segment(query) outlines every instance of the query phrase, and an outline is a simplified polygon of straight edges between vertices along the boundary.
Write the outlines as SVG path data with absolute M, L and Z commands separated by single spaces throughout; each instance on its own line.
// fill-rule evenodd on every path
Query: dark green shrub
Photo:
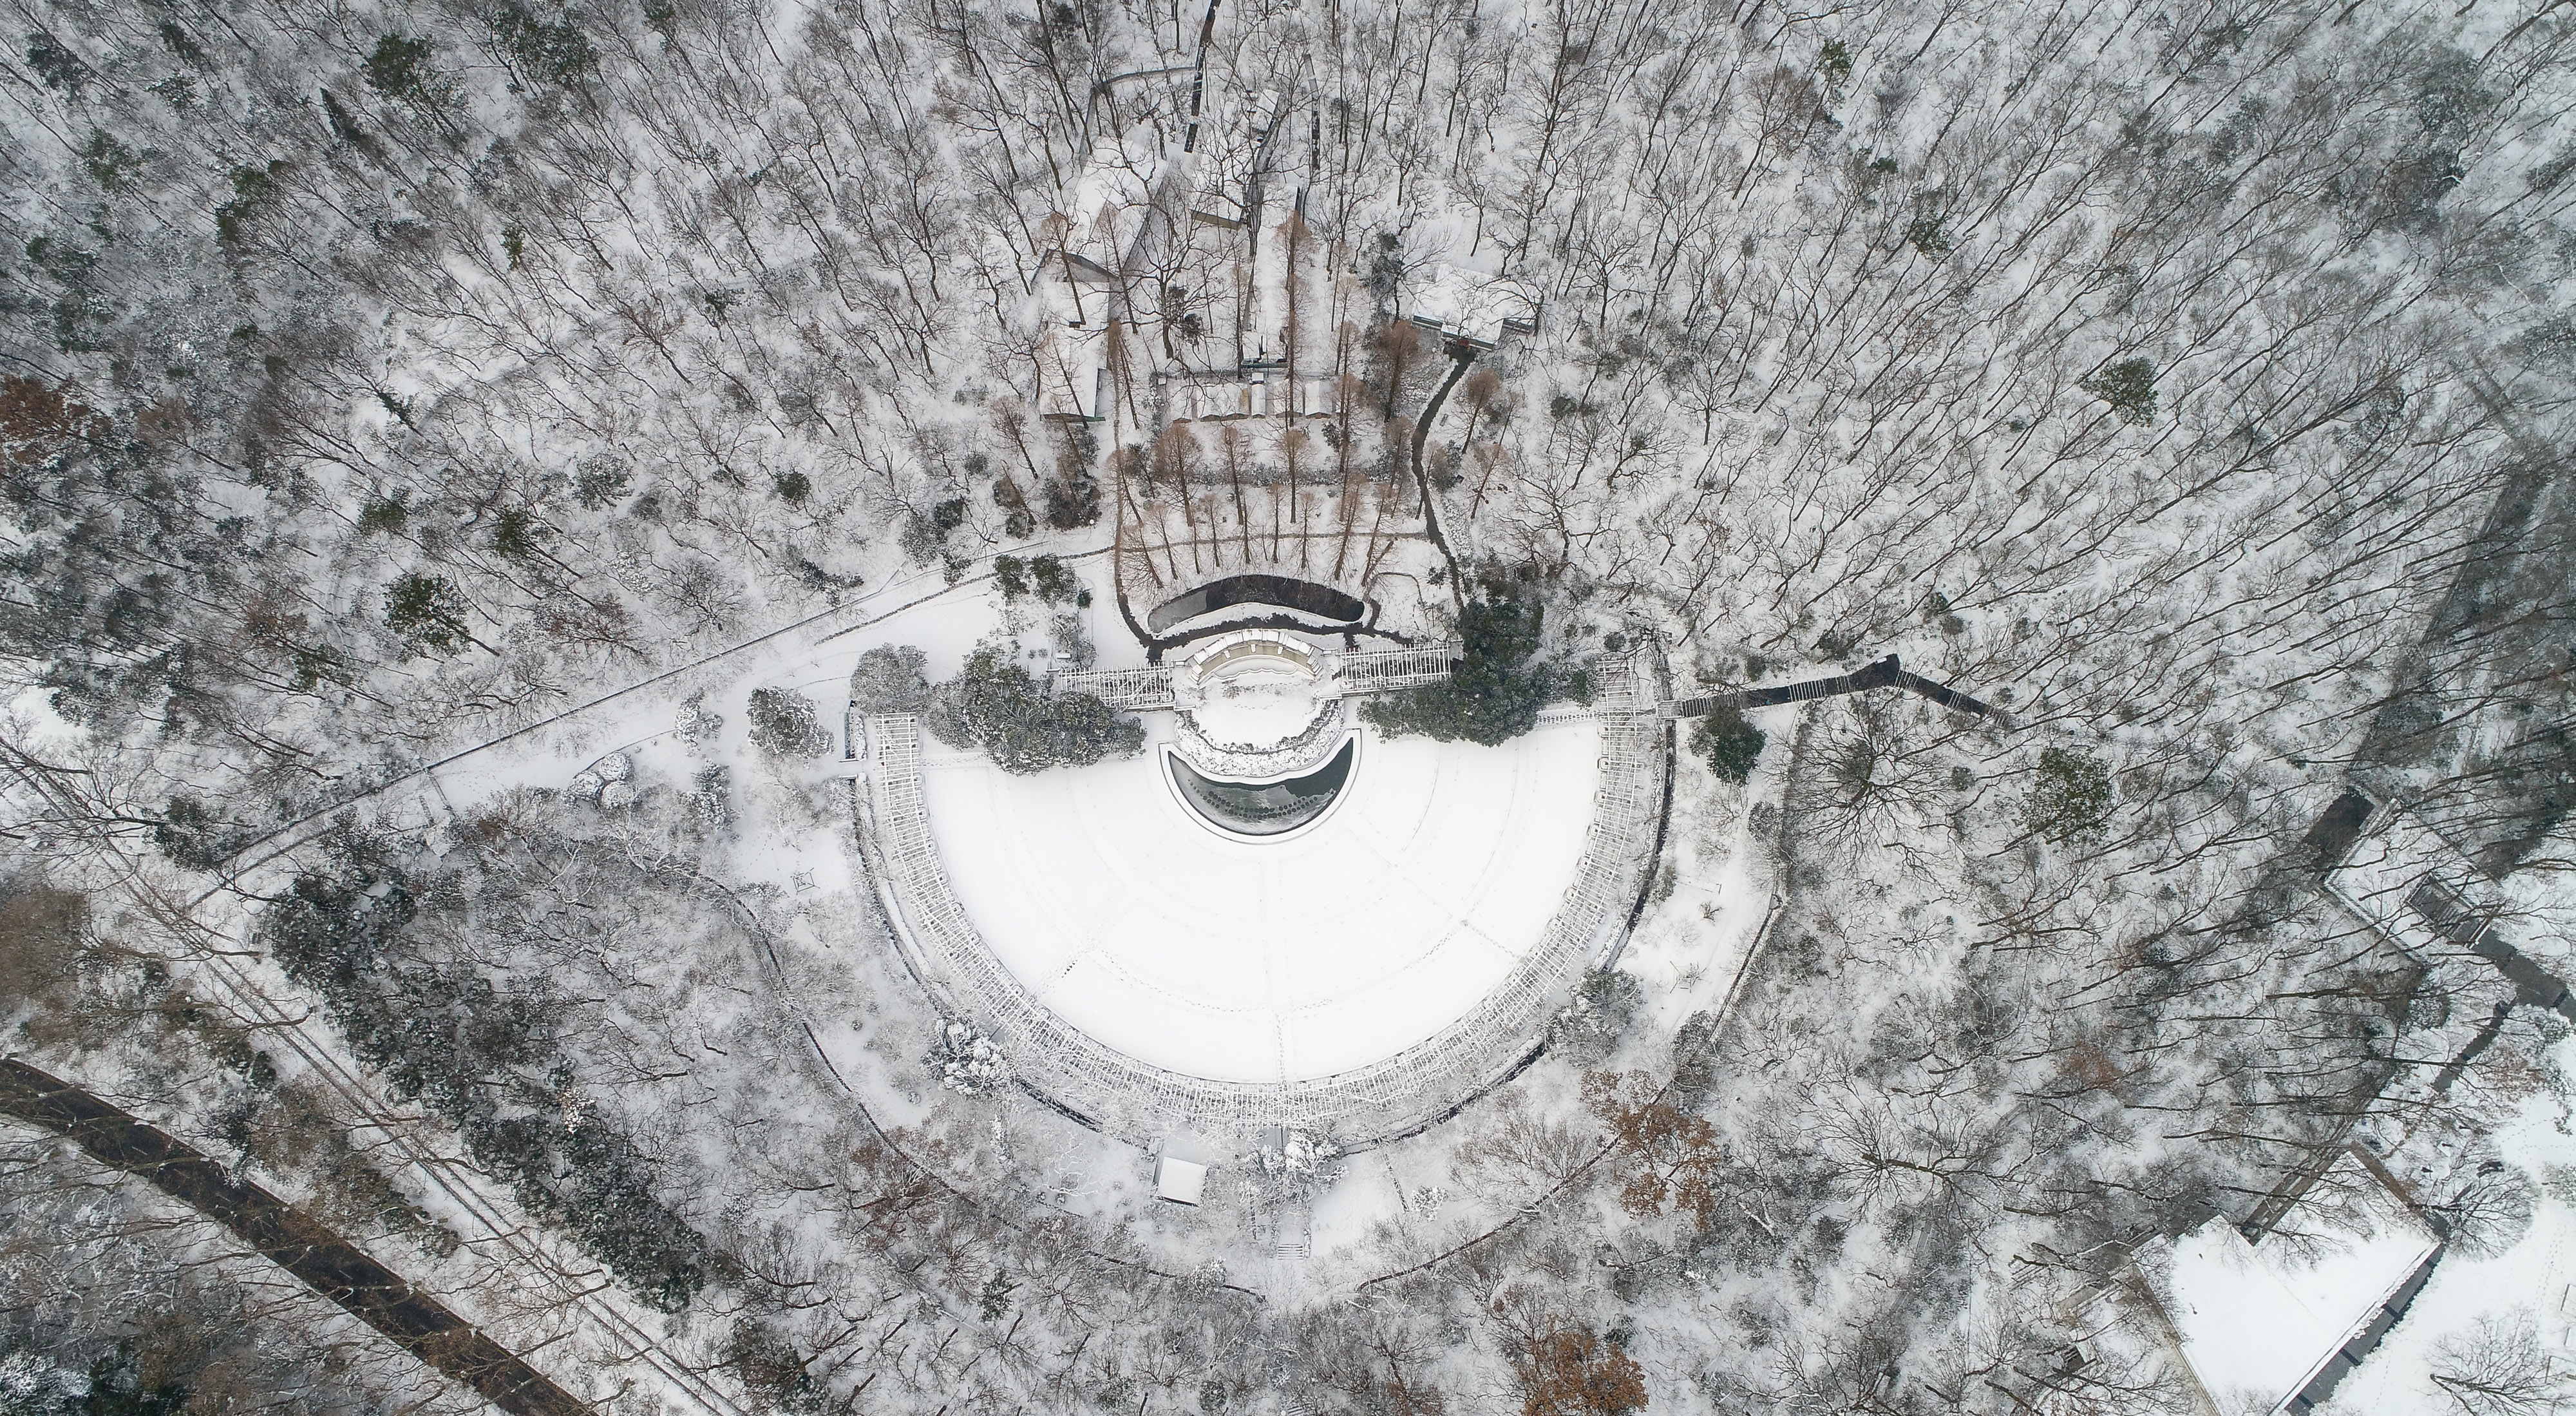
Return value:
M 536 555 L 538 534 L 541 528 L 532 511 L 525 507 L 508 507 L 498 511 L 494 522 L 493 545 L 496 552 L 514 559 L 524 559 Z
M 398 533 L 407 525 L 408 509 L 403 501 L 395 498 L 374 498 L 362 504 L 356 522 L 358 530 L 363 534 Z
M 2043 750 L 2023 815 L 2027 828 L 2048 840 L 2064 843 L 2091 837 L 2102 829 L 2115 796 L 2107 764 L 2095 756 L 2061 748 Z
M 1131 756 L 1143 749 L 1143 726 L 1090 694 L 1049 695 L 1007 651 L 988 645 L 974 651 L 960 675 L 933 690 L 924 723 L 942 741 L 957 748 L 979 747 L 1006 771 L 1025 775 L 1061 765 L 1088 765 L 1112 756 Z
M 79 154 L 84 166 L 103 191 L 114 192 L 124 190 L 142 167 L 142 161 L 128 146 L 102 130 L 95 130 Z
M 153 832 L 154 844 L 167 859 L 187 869 L 214 871 L 240 849 L 253 834 L 241 825 L 211 813 L 197 800 L 184 795 L 171 798 Z
M 280 158 L 261 166 L 246 166 L 236 169 L 232 176 L 235 197 L 218 208 L 216 214 L 219 239 L 227 245 L 237 241 L 248 223 L 274 201 L 279 191 L 278 180 L 292 165 Z
M 445 655 L 475 641 L 466 626 L 467 602 L 456 586 L 443 578 L 412 572 L 395 581 L 386 592 L 385 623 L 403 638 L 408 652 L 417 653 L 426 648 Z
M 1690 749 L 1702 757 L 1719 778 L 1736 783 L 1747 781 L 1768 738 L 1733 706 L 1720 706 L 1700 718 L 1692 728 L 1689 740 Z
M 430 63 L 434 48 L 428 40 L 390 33 L 380 38 L 361 67 L 362 78 L 380 97 L 415 100 L 432 97 L 437 76 Z
M 39 31 L 31 34 L 25 54 L 28 64 L 47 87 L 78 94 L 92 72 L 88 66 L 50 34 Z
M 823 755 L 831 747 L 832 735 L 820 723 L 816 704 L 804 695 L 789 689 L 759 688 L 750 694 L 746 710 L 747 733 L 753 746 L 766 756 L 776 759 L 814 758 Z
M 1934 217 L 1915 218 L 1908 224 L 1905 240 L 1925 257 L 1937 259 L 1947 254 L 1955 248 L 1955 240 L 1948 231 L 1944 222 Z
M 850 689 L 852 703 L 864 714 L 920 713 L 927 704 L 931 690 L 925 669 L 925 654 L 913 646 L 884 645 L 873 648 L 861 655 L 853 671 Z
M 1028 565 L 1031 587 L 1040 599 L 1051 605 L 1069 600 L 1079 588 L 1076 577 L 1055 554 L 1037 556 Z
M 1043 489 L 1044 519 L 1052 529 L 1071 530 L 1095 524 L 1099 517 L 1099 483 L 1086 471 L 1072 470 L 1047 481 Z
M 1541 643 L 1544 607 L 1534 601 L 1494 598 L 1469 602 L 1460 614 L 1459 629 L 1464 654 L 1446 681 L 1372 698 L 1360 710 L 1367 723 L 1388 736 L 1427 735 L 1439 741 L 1466 740 L 1494 746 L 1530 731 L 1558 683 L 1550 667 L 1530 663 Z
M 596 52 L 581 29 L 567 19 L 550 22 L 539 19 L 515 0 L 511 0 L 493 17 L 494 33 L 504 51 L 527 76 L 566 87 L 596 65 Z
M 2156 366 L 2144 356 L 2135 356 L 2110 362 L 2079 383 L 2079 387 L 2104 401 L 2122 421 L 2134 425 L 2145 425 L 2152 422 L 2157 411 Z

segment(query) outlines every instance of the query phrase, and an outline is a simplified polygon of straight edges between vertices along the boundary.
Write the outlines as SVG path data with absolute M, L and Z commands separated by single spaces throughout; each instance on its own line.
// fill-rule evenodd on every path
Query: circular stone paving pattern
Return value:
M 1589 820 L 1599 733 L 1589 718 L 1572 718 L 1492 750 L 1374 737 L 1362 744 L 1348 781 L 1325 817 L 1287 839 L 1240 839 L 1210 828 L 1174 793 L 1157 750 L 1135 760 L 1016 778 L 975 757 L 939 751 L 924 761 L 924 794 L 943 862 L 966 910 L 1001 963 L 1042 1005 L 1096 1040 L 1146 1064 L 1213 1080 L 1270 1083 L 1317 1080 L 1395 1055 L 1461 1018 L 1526 956 L 1573 879 Z
M 1146 713 L 1147 751 L 1133 759 L 1019 777 L 921 736 L 911 719 L 868 719 L 868 769 L 859 794 L 862 844 L 908 960 L 946 1007 L 990 1029 L 1023 1079 L 1085 1118 L 1132 1139 L 1179 1127 L 1239 1133 L 1274 1124 L 1303 1124 L 1356 1142 L 1407 1128 L 1472 1094 L 1518 1061 L 1589 965 L 1617 948 L 1652 852 L 1662 805 L 1663 731 L 1651 700 L 1630 682 L 1586 711 L 1552 711 L 1533 732 L 1497 748 L 1344 731 L 1323 773 L 1342 773 L 1325 809 L 1273 836 L 1227 829 L 1185 792 L 1173 713 Z M 1277 713 L 1283 731 L 1304 715 Z

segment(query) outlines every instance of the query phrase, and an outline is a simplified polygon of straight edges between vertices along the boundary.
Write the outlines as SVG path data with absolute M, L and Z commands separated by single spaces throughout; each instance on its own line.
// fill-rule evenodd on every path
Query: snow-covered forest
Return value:
M 0 1048 L 253 1180 L 595 1410 L 644 1412 L 2195 1413 L 2277 1409 L 2212 1377 L 2167 1267 L 2229 1228 L 2264 1255 L 2334 1251 L 2339 1156 L 2359 1156 L 2438 1258 L 2315 1408 L 2509 1416 L 2576 1404 L 2576 1083 L 2562 979 L 2576 977 L 2576 476 L 2576 8 L 2248 1 L 1652 5 L 1641 0 L 831 0 L 754 7 L 713 0 L 20 0 L 0 30 Z M 1154 747 L 1119 685 L 1187 648 L 1149 609 L 1223 577 L 1278 574 L 1370 607 L 1317 642 L 1344 652 L 1458 641 L 1460 668 L 1353 715 L 1474 760 L 1658 655 L 1669 792 L 1625 934 L 1555 1012 L 1539 1053 L 1409 1135 L 1281 1134 L 1216 1161 L 1198 1204 L 1157 1201 L 1157 1158 L 1012 1076 L 1009 1045 L 922 982 L 869 849 L 862 723 L 916 714 L 946 754 L 1061 783 Z M 276 1268 L 274 1253 L 15 1112 L 0 1118 L 0 1411 L 472 1410 L 492 1396 Z M 1992 711 L 1884 688 L 1674 720 L 1674 703 L 1848 672 L 1890 656 Z

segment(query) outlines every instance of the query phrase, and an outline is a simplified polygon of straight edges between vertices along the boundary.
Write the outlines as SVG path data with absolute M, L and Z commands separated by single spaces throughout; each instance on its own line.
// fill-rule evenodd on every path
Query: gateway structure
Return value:
M 1648 649 L 1604 662 L 1592 704 L 1551 708 L 1535 730 L 1501 747 L 1377 737 L 1350 712 L 1353 696 L 1445 675 L 1449 649 L 1335 653 L 1294 632 L 1250 629 L 1203 642 L 1179 665 L 1075 680 L 1149 716 L 1147 752 L 1123 761 L 1020 777 L 926 740 L 913 716 L 860 718 L 853 733 L 859 842 L 907 963 L 947 1010 L 987 1030 L 1024 1083 L 1096 1126 L 1136 1141 L 1178 1128 L 1242 1137 L 1286 1125 L 1358 1142 L 1402 1133 L 1435 1118 L 1524 1062 L 1587 968 L 1616 957 L 1653 865 L 1665 807 L 1669 749 L 1659 665 Z

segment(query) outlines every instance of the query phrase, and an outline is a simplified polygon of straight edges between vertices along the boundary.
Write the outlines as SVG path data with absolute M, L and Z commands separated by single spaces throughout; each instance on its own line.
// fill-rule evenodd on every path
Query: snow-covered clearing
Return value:
M 1175 798 L 1159 748 L 1171 720 L 1148 719 L 1157 746 L 1129 761 L 1014 778 L 973 753 L 926 752 L 922 781 L 942 860 L 966 907 L 1006 968 L 1042 1002 L 1084 1032 L 1140 1061 L 1202 1078 L 1260 1083 L 1319 1079 L 1392 1056 L 1462 1017 L 1528 953 L 1572 881 L 1591 819 L 1600 731 L 1590 717 L 1564 717 L 1502 748 L 1365 737 L 1349 786 L 1321 821 L 1290 839 L 1251 841 L 1221 836 Z

